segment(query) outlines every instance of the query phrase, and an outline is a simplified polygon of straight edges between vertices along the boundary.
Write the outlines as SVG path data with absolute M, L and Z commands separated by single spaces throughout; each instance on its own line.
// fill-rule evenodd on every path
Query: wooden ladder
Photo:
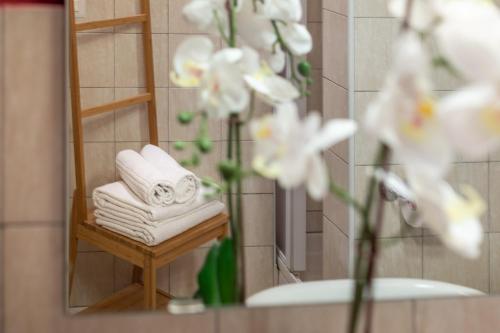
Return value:
M 69 253 L 69 295 L 71 295 L 74 276 L 78 244 L 78 240 L 82 239 L 114 255 L 134 264 L 134 269 L 131 287 L 89 308 L 87 312 L 102 310 L 111 311 L 115 309 L 123 310 L 126 303 L 130 308 L 137 309 L 137 302 L 132 302 L 131 298 L 137 300 L 138 295 L 144 297 L 144 308 L 154 309 L 168 301 L 168 296 L 164 292 L 156 290 L 156 270 L 186 253 L 215 238 L 220 239 L 226 236 L 227 232 L 228 217 L 224 214 L 220 214 L 179 235 L 156 246 L 150 247 L 105 229 L 97 225 L 92 212 L 88 212 L 86 201 L 87 196 L 84 159 L 83 119 L 105 113 L 139 104 L 147 104 L 149 132 L 149 142 L 158 146 L 158 135 L 156 109 L 150 6 L 149 0 L 141 0 L 141 13 L 133 16 L 80 23 L 76 22 L 74 6 L 74 0 L 69 0 L 70 49 L 70 73 L 72 116 L 76 184 L 73 199 L 70 230 Z M 142 24 L 143 31 L 144 61 L 146 81 L 146 92 L 136 96 L 89 108 L 83 109 L 81 105 L 77 33 L 80 32 L 131 24 Z M 143 272 L 143 287 L 140 281 Z

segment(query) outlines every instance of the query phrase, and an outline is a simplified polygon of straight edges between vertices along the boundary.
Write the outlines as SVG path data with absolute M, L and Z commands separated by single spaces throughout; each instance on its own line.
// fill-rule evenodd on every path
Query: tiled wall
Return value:
M 452 254 L 442 246 L 435 236 L 428 230 L 417 229 L 407 226 L 400 218 L 399 210 L 396 204 L 387 204 L 387 216 L 381 237 L 382 244 L 386 245 L 381 253 L 381 260 L 378 275 L 384 277 L 412 277 L 446 281 L 476 288 L 485 292 L 496 293 L 500 291 L 500 256 L 496 255 L 500 246 L 498 206 L 496 201 L 498 194 L 497 184 L 500 174 L 499 160 L 500 156 L 497 154 L 483 160 L 470 160 L 460 159 L 456 161 L 449 177 L 452 184 L 456 186 L 462 183 L 468 183 L 474 186 L 490 205 L 489 210 L 482 220 L 485 231 L 481 257 L 475 261 L 462 259 Z M 355 69 L 355 89 L 354 93 L 355 117 L 360 121 L 368 104 L 382 87 L 384 78 L 390 63 L 393 42 L 399 31 L 399 24 L 386 10 L 385 1 L 373 1 L 355 0 L 355 53 L 353 58 Z M 366 176 L 374 157 L 375 146 L 370 138 L 360 133 L 355 140 L 355 164 L 356 194 L 360 199 L 364 197 Z M 435 88 L 438 96 L 457 88 L 461 83 L 442 70 L 437 70 L 434 79 L 436 83 Z M 400 168 L 395 160 L 394 171 L 401 172 Z
M 140 27 L 129 26 L 79 34 L 82 103 L 85 107 L 131 96 L 141 92 L 145 87 L 142 60 L 142 38 Z M 158 122 L 160 145 L 176 157 L 188 157 L 188 152 L 178 152 L 173 149 L 173 143 L 178 140 L 195 140 L 197 126 L 184 127 L 176 122 L 177 113 L 184 110 L 193 111 L 196 103 L 195 90 L 175 87 L 169 80 L 169 66 L 176 48 L 182 40 L 198 31 L 182 19 L 181 9 L 189 0 L 151 0 L 152 24 Z M 139 149 L 148 140 L 147 115 L 142 105 L 96 117 L 85 122 L 84 131 L 88 192 L 89 197 L 95 187 L 117 179 L 118 175 L 114 163 L 115 154 L 124 148 Z M 245 216 L 245 253 L 248 265 L 248 292 L 253 293 L 273 285 L 274 277 L 274 183 L 262 180 L 250 180 L 245 184 L 244 206 Z M 82 243 L 79 248 L 74 289 L 70 305 L 77 307 L 91 304 L 126 286 L 131 278 L 131 266 L 123 261 L 88 245 Z M 209 248 L 205 247 L 185 256 L 159 271 L 158 282 L 160 287 L 175 296 L 191 296 L 195 291 L 196 274 Z M 139 12 L 139 0 L 87 0 L 87 16 L 84 21 L 132 15 Z M 224 157 L 226 132 L 223 122 L 211 121 L 210 133 L 215 142 L 215 150 L 205 158 L 205 165 L 193 170 L 199 175 L 219 178 L 215 168 L 216 162 Z M 252 152 L 248 133 L 244 133 L 244 162 L 249 163 Z M 213 39 L 220 48 L 222 42 Z
M 227 309 L 188 316 L 172 316 L 165 314 L 131 314 L 78 317 L 65 315 L 64 260 L 65 220 L 63 203 L 66 194 L 63 184 L 64 162 L 63 77 L 63 49 L 61 43 L 63 14 L 60 8 L 44 8 L 0 7 L 0 53 L 2 64 L 0 68 L 0 179 L 0 333 L 57 333 L 118 332 L 125 333 L 148 332 L 223 333 L 236 332 L 287 332 L 291 333 L 316 332 L 344 332 L 348 308 L 343 305 L 244 310 L 240 309 Z M 500 327 L 500 298 L 492 298 L 416 301 L 376 304 L 374 332 L 379 333 L 469 333 L 473 332 L 496 333 Z
M 333 118 L 349 118 L 349 74 L 348 70 L 349 58 L 348 28 L 349 24 L 347 0 L 323 0 L 322 7 L 323 33 L 323 69 L 322 74 L 323 88 L 323 112 L 325 120 Z M 347 207 L 336 198 L 331 195 L 323 201 L 323 278 L 328 279 L 347 278 L 349 270 L 349 255 L 350 241 L 349 212 Z M 324 154 L 333 180 L 338 184 L 347 189 L 349 188 L 350 166 L 349 142 L 345 142 L 331 148 Z
M 313 38 L 314 49 L 308 56 L 308 60 L 311 64 L 313 69 L 313 83 L 310 89 L 310 95 L 307 100 L 307 111 L 317 111 L 322 113 L 323 109 L 322 100 L 323 93 L 322 88 L 323 83 L 322 80 L 322 19 L 321 10 L 322 0 L 307 1 L 306 9 L 307 13 L 306 19 L 308 28 Z M 323 229 L 322 222 L 322 202 L 318 202 L 308 198 L 307 205 L 307 226 L 306 271 L 300 274 L 300 280 L 307 281 L 318 280 L 322 278 L 323 266 L 322 260 L 323 256 L 323 240 L 322 233 Z

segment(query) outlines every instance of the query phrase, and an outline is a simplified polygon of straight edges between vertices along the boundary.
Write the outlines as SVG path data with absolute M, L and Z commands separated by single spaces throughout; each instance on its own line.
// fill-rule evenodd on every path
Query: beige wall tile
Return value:
M 273 287 L 274 283 L 273 273 L 274 275 L 274 247 L 245 247 L 244 251 L 246 270 L 246 295 L 249 296 L 254 294 L 262 290 Z
M 80 83 L 81 87 L 114 87 L 114 82 L 115 70 L 114 66 L 115 56 L 114 35 L 110 33 L 82 33 L 78 35 L 78 53 L 80 76 Z
M 356 36 L 355 45 L 355 83 L 356 91 L 375 91 L 382 88 L 386 74 L 390 66 L 390 62 L 392 58 L 392 48 L 393 42 L 399 30 L 399 23 L 394 19 L 368 18 L 359 18 L 355 20 L 355 32 Z
M 101 252 L 89 252 L 87 253 L 79 253 L 76 260 L 75 277 L 70 304 L 72 306 L 86 306 L 94 304 L 103 299 L 113 294 L 114 290 L 114 263 L 113 256 L 107 253 Z
M 488 183 L 490 187 L 489 196 L 489 209 L 490 231 L 495 232 L 500 232 L 500 205 L 497 203 L 500 202 L 500 191 L 498 190 L 500 187 L 500 163 L 495 162 L 489 164 L 489 170 Z
M 489 289 L 488 237 L 486 237 L 481 247 L 481 254 L 480 258 L 473 260 L 465 259 L 456 255 L 449 250 L 435 237 L 424 237 L 423 258 L 423 278 L 449 282 L 477 289 L 482 291 L 488 293 Z
M 194 25 L 185 20 L 183 16 L 178 14 L 182 12 L 183 7 L 190 2 L 187 0 L 169 0 L 169 10 L 168 27 L 170 33 L 197 33 L 198 31 Z
M 62 11 L 51 11 L 44 7 L 22 10 L 18 7 L 10 7 L 6 9 L 3 27 L 5 35 L 3 39 L 3 61 L 4 71 L 2 80 L 5 80 L 2 119 L 4 131 L 2 135 L 3 154 L 9 158 L 2 158 L 3 170 L 4 202 L 3 220 L 10 222 L 17 221 L 40 221 L 61 222 L 64 217 L 64 198 L 60 192 L 64 187 L 64 145 L 65 125 L 63 109 L 64 105 L 64 76 L 63 65 L 64 53 L 62 47 L 53 47 L 62 41 L 64 28 Z
M 168 33 L 168 0 L 150 0 L 151 14 L 151 24 L 153 33 Z M 115 17 L 121 17 L 135 15 L 141 13 L 140 0 L 116 0 L 115 7 Z M 142 28 L 139 24 L 134 26 L 130 26 L 118 27 L 116 30 L 121 33 L 129 33 L 133 32 L 137 33 L 142 32 Z
M 244 246 L 274 246 L 274 195 L 270 194 L 245 194 L 243 197 L 243 209 L 244 233 Z
M 10 228 L 5 229 L 5 243 L 3 243 L 5 256 L 4 266 L 2 270 L 4 276 L 5 308 L 1 308 L 5 313 L 5 333 L 27 333 L 31 332 L 50 333 L 59 331 L 59 322 L 63 312 L 62 302 L 64 289 L 63 272 L 63 228 L 47 227 L 32 227 Z
M 325 217 L 323 220 L 323 279 L 336 279 L 347 278 L 349 273 L 349 241 L 348 236 L 341 231 L 336 225 Z
M 349 208 L 342 201 L 330 193 L 324 200 L 323 203 L 324 214 L 328 219 L 334 223 L 347 235 L 349 235 L 349 215 L 348 217 Z M 349 169 L 347 164 L 333 153 L 327 151 L 325 154 L 325 158 L 330 175 L 333 181 L 339 186 L 347 190 L 349 189 Z
M 323 52 L 322 39 L 322 23 L 318 22 L 313 23 L 311 22 L 307 24 L 308 29 L 311 34 L 313 41 L 313 50 L 307 56 L 308 60 L 311 64 L 314 69 L 321 69 L 323 64 L 322 63 Z
M 87 0 L 86 7 L 86 14 L 84 18 L 76 18 L 76 22 L 83 22 L 94 21 L 98 20 L 111 19 L 115 17 L 114 12 L 115 0 Z M 91 30 L 94 32 L 112 32 L 114 28 L 107 28 L 101 29 Z M 125 0 L 119 0 L 116 2 L 120 3 Z
M 322 201 L 316 201 L 309 197 L 309 195 L 307 195 L 307 200 L 306 204 L 307 208 L 307 211 L 322 211 L 323 209 L 323 205 Z
M 346 0 L 323 0 L 323 8 L 343 15 L 346 16 L 348 15 L 348 1 Z
M 323 235 L 320 233 L 307 233 L 306 260 L 306 271 L 300 275 L 302 281 L 309 281 L 322 280 L 323 278 Z
M 177 120 L 178 113 L 186 111 L 193 112 L 197 112 L 197 89 L 171 88 L 169 91 L 169 140 L 171 141 L 184 140 L 191 141 L 196 139 L 199 127 L 199 117 L 188 126 L 180 124 Z M 220 121 L 216 120 L 209 120 L 209 135 L 212 140 L 218 140 L 220 137 L 221 129 Z
M 322 89 L 323 82 L 322 75 L 322 71 L 318 69 L 314 69 L 316 70 L 312 70 L 312 76 L 313 82 L 309 89 L 310 95 L 307 99 L 307 112 L 316 111 L 322 114 L 323 102 L 323 87 Z
M 378 142 L 364 130 L 359 130 L 354 138 L 355 142 L 355 161 L 356 165 L 369 165 L 373 164 L 376 156 Z M 355 104 L 355 118 L 358 123 L 363 123 L 366 112 L 371 102 L 377 97 L 377 93 L 373 92 L 354 92 Z
M 321 233 L 322 231 L 322 223 L 323 215 L 321 211 L 308 211 L 306 216 L 307 220 L 307 232 L 310 233 Z
M 331 81 L 324 78 L 323 81 L 323 110 L 324 120 L 327 121 L 331 119 L 342 118 L 349 118 L 348 101 L 348 93 L 346 89 Z M 344 140 L 344 141 L 330 148 L 330 150 L 345 161 L 349 161 L 349 140 Z
M 346 17 L 329 11 L 324 10 L 323 13 L 323 32 L 323 44 L 324 48 L 323 52 L 323 66 L 324 76 L 334 82 L 345 88 L 348 88 L 348 44 L 347 39 L 348 25 Z
M 147 104 L 140 104 L 116 111 L 115 117 L 116 135 L 116 141 L 147 141 L 149 138 L 148 121 Z M 115 92 L 117 100 L 133 97 L 145 92 L 145 88 L 116 88 Z
M 143 50 L 143 40 L 142 35 L 136 34 L 115 34 L 115 50 L 116 54 L 115 59 L 115 87 L 145 87 L 145 82 L 144 57 Z
M 387 1 L 383 0 L 373 0 L 369 1 L 363 0 L 354 0 L 354 17 L 390 17 L 387 7 Z
M 377 273 L 378 277 L 418 278 L 422 278 L 422 258 L 423 244 L 421 236 L 416 238 L 403 238 L 381 239 L 379 244 L 380 252 L 380 256 L 378 260 Z
M 169 106 L 168 102 L 169 94 L 169 90 L 166 88 L 156 88 L 155 92 L 156 96 L 156 104 L 157 122 L 159 141 L 164 141 L 164 142 L 168 141 L 169 137 L 169 130 L 168 126 L 169 120 Z
M 310 22 L 321 22 L 322 18 L 322 6 L 323 0 L 310 0 L 312 1 L 307 1 L 307 21 Z
M 170 79 L 170 64 L 169 59 L 168 38 L 168 34 L 153 34 L 153 55 L 154 67 L 155 83 L 156 87 L 168 87 Z
M 111 112 L 84 119 L 83 122 L 83 134 L 84 142 L 110 142 L 114 140 L 115 132 L 115 116 L 114 112 Z M 113 88 L 81 88 L 81 104 L 83 109 L 100 105 L 114 101 L 115 97 L 115 93 Z M 71 113 L 68 116 L 68 121 L 72 131 L 72 118 Z M 69 140 L 73 141 L 72 132 Z
M 490 284 L 490 294 L 496 294 L 500 293 L 500 234 L 496 233 L 491 233 L 487 236 L 489 236 L 489 252 Z

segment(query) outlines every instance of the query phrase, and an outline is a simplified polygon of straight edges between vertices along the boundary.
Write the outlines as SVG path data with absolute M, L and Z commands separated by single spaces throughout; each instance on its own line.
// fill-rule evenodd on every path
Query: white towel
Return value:
M 132 223 L 127 219 L 116 218 L 107 214 L 103 214 L 99 209 L 95 211 L 96 217 L 96 223 L 110 230 L 151 246 L 157 245 L 164 241 L 174 237 L 191 228 L 221 213 L 224 209 L 224 205 L 218 201 L 212 201 L 181 216 L 177 216 L 171 221 L 167 220 L 154 226 L 138 223 Z
M 164 177 L 164 173 L 161 172 L 147 161 L 139 154 L 132 150 L 124 150 L 117 154 L 116 161 L 117 168 L 121 177 L 138 197 L 149 205 L 157 207 L 170 205 L 175 202 L 175 193 L 174 184 Z
M 190 211 L 206 203 L 204 191 L 199 191 L 197 196 L 187 203 L 183 204 L 175 204 L 165 207 L 155 207 L 145 204 L 138 196 L 137 197 L 123 181 L 112 183 L 96 188 L 93 193 L 93 200 L 96 207 L 101 210 L 130 217 L 130 219 L 150 225 L 154 225 L 177 216 L 183 215 Z
M 175 191 L 175 202 L 179 203 L 183 203 L 187 202 L 195 197 L 199 191 L 200 187 L 200 181 L 192 172 L 182 167 L 178 162 L 162 149 L 153 145 L 146 145 L 141 151 L 141 155 L 161 172 L 164 178 L 168 180 L 174 185 Z

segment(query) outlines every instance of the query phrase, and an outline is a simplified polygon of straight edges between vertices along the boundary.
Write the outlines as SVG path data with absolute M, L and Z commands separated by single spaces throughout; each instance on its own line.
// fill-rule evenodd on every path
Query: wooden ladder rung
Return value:
M 98 106 L 82 110 L 81 115 L 84 118 L 93 116 L 107 112 L 117 109 L 123 108 L 151 101 L 152 97 L 150 93 L 143 93 L 145 94 L 138 95 L 133 97 L 120 100 Z
M 76 24 L 76 31 L 84 31 L 112 27 L 116 26 L 132 24 L 145 22 L 147 19 L 147 14 L 140 14 L 138 15 L 132 16 L 113 19 L 109 19 L 96 21 L 85 22 Z

